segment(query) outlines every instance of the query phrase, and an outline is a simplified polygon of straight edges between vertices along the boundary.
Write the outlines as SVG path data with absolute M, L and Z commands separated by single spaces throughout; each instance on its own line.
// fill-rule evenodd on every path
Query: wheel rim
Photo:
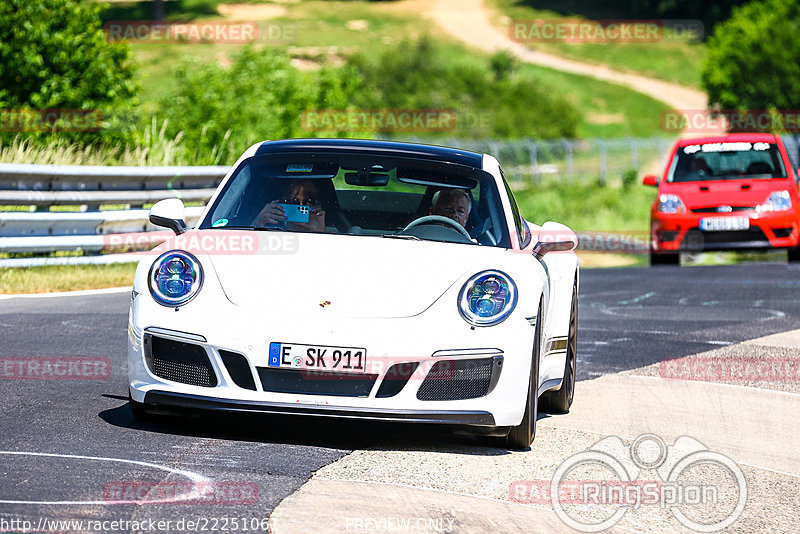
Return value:
M 577 332 L 577 298 L 576 293 L 573 293 L 573 300 L 570 314 L 570 318 L 568 346 L 568 351 L 567 355 L 569 368 L 568 385 L 568 400 L 571 405 L 573 399 L 576 375 Z

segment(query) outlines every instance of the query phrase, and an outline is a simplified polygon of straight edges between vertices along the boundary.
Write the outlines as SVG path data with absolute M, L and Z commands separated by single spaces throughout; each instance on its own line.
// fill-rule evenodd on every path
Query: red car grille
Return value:
M 726 210 L 720 211 L 718 206 L 711 206 L 713 207 L 693 208 L 691 211 L 694 213 L 727 213 L 734 212 L 751 211 L 756 209 L 755 206 L 722 206 L 726 208 L 730 208 L 730 211 Z

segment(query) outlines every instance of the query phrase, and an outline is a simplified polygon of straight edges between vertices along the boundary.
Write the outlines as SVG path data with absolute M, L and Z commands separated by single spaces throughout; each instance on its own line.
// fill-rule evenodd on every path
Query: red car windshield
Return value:
M 714 180 L 742 179 L 740 178 L 759 179 L 786 178 L 786 171 L 777 145 L 773 143 L 759 142 L 724 142 L 718 143 L 695 144 L 680 147 L 671 165 L 667 182 L 686 182 Z

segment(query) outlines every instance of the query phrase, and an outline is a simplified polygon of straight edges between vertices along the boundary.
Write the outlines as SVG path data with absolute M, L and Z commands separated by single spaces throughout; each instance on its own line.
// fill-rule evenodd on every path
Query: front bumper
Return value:
M 389 320 L 332 318 L 320 323 L 310 317 L 303 320 L 274 317 L 267 321 L 260 315 L 232 306 L 224 328 L 210 321 L 202 306 L 185 306 L 179 311 L 149 306 L 146 295 L 141 295 L 147 314 L 133 304 L 129 326 L 128 353 L 129 385 L 131 398 L 151 409 L 159 407 L 292 414 L 379 420 L 467 425 L 486 429 L 514 426 L 521 422 L 528 386 L 534 329 L 521 313 L 494 327 L 473 329 L 458 316 L 436 322 L 417 317 Z M 374 365 L 365 388 L 355 380 L 333 381 L 328 379 L 298 384 L 301 374 L 274 379 L 282 370 L 268 367 L 269 341 L 297 340 L 327 346 L 365 346 Z M 492 367 L 485 394 L 450 400 L 423 394 L 421 390 L 434 366 L 445 361 L 469 364 L 488 361 Z M 205 365 L 182 371 L 169 362 L 159 370 L 154 369 L 151 351 L 153 338 L 191 344 L 198 348 Z M 405 363 L 417 364 L 419 371 L 393 389 L 389 379 L 391 367 Z M 238 371 L 224 358 L 233 352 L 246 362 Z M 179 372 L 190 372 L 193 383 L 188 383 L 180 377 Z M 143 316 L 152 322 L 144 326 Z
M 753 212 L 716 214 L 666 214 L 658 212 L 652 214 L 651 223 L 651 251 L 657 253 L 738 250 L 748 249 L 752 250 L 796 247 L 800 242 L 800 226 L 797 213 L 792 210 L 778 214 Z M 730 231 L 705 231 L 700 229 L 700 219 L 704 218 L 737 216 L 749 218 L 749 229 Z
M 422 410 L 408 411 L 392 409 L 371 410 L 367 411 L 329 407 L 299 407 L 295 404 L 225 399 L 155 390 L 151 390 L 144 395 L 144 407 L 151 410 L 197 410 L 251 413 L 318 416 L 393 422 L 450 424 L 484 426 L 496 426 L 495 420 L 491 413 L 484 411 L 451 410 L 447 411 Z

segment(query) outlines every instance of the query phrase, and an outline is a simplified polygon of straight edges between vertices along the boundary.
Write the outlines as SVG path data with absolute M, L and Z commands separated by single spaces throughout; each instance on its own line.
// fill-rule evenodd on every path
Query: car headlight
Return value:
M 171 251 L 160 255 L 152 265 L 149 276 L 149 288 L 154 299 L 160 304 L 171 307 L 185 304 L 195 297 L 201 288 L 203 281 L 203 270 L 198 260 L 191 254 L 181 251 Z
M 784 191 L 773 192 L 762 205 L 757 206 L 756 210 L 759 212 L 770 212 L 785 211 L 791 209 L 792 205 L 791 199 L 789 191 L 784 190 Z
M 681 199 L 677 195 L 667 194 L 663 194 L 659 196 L 658 212 L 667 213 L 685 213 L 686 209 Z
M 517 289 L 512 279 L 507 275 L 499 271 L 490 270 L 479 273 L 470 278 L 461 289 L 458 300 L 459 310 L 466 321 L 477 326 L 490 326 L 500 323 L 508 317 L 515 307 L 517 298 Z

